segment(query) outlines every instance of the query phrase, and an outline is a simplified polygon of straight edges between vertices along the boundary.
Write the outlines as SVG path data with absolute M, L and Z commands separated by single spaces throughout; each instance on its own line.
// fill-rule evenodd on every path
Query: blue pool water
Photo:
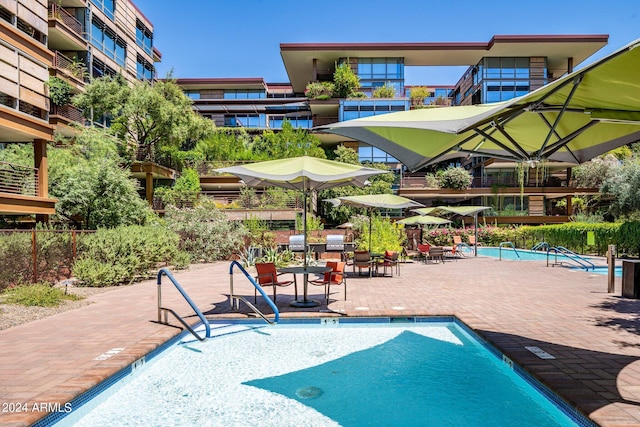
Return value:
M 522 249 L 518 249 L 515 251 L 511 248 L 503 247 L 502 249 L 493 247 L 478 247 L 478 255 L 499 258 L 503 260 L 516 261 L 547 261 L 547 251 L 534 251 Z M 560 253 L 556 254 L 552 252 L 549 255 L 549 263 L 561 262 L 566 265 L 581 271 L 586 271 L 590 273 L 601 274 L 605 275 L 608 274 L 608 267 L 596 265 L 594 269 L 587 263 L 583 264 L 589 267 L 586 269 Z M 622 277 L 622 266 L 616 266 L 615 271 L 616 277 Z M 593 263 L 602 262 L 602 260 L 594 262 L 590 257 L 583 257 Z
M 538 391 L 514 369 L 513 364 L 475 340 L 467 329 L 456 322 L 437 322 L 345 323 L 345 319 L 315 320 L 316 325 L 286 324 L 263 326 L 253 324 L 213 325 L 222 335 L 202 343 L 190 341 L 178 343 L 130 375 L 110 397 L 84 405 L 89 412 L 78 410 L 62 420 L 61 425 L 93 426 L 102 425 L 155 425 L 366 426 L 413 426 L 418 425 L 457 426 L 466 425 L 571 426 L 580 425 Z

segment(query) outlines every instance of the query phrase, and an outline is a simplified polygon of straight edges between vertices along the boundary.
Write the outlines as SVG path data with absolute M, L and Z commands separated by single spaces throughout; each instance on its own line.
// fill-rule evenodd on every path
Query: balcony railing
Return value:
M 481 178 L 473 178 L 471 188 L 509 187 L 514 188 L 521 187 L 516 177 L 483 177 Z M 423 176 L 414 176 L 412 177 L 403 177 L 401 181 L 400 188 L 428 188 L 426 178 Z M 536 182 L 533 180 L 525 181 L 523 187 L 562 187 L 567 186 L 565 180 L 558 180 L 552 183 L 547 180 L 540 179 Z M 569 182 L 569 186 L 573 185 Z
M 85 119 L 82 114 L 81 110 L 69 104 L 61 106 L 52 106 L 50 113 L 51 115 L 55 115 L 63 117 L 73 122 L 79 123 L 83 125 L 85 124 Z
M 72 15 L 66 10 L 62 7 L 54 3 L 51 3 L 49 9 L 49 18 L 53 18 L 61 22 L 72 31 L 82 38 L 82 24 Z
M 18 194 L 32 196 L 37 196 L 38 178 L 38 169 L 26 166 L 4 162 L 0 162 L 0 193 L 5 193 Z
M 74 61 L 58 51 L 55 52 L 53 63 L 54 68 L 62 71 L 78 80 L 86 83 L 89 82 L 89 75 L 86 66 L 81 62 Z

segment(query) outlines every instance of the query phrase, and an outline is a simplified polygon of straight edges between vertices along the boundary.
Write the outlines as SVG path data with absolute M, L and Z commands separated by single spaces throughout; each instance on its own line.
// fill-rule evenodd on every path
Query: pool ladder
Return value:
M 268 323 L 273 324 L 279 321 L 280 314 L 276 305 L 263 289 L 238 261 L 232 261 L 229 268 L 230 282 L 230 305 L 232 310 L 239 310 L 240 302 L 244 302 L 250 309 Z M 274 313 L 274 320 L 270 319 L 244 297 L 234 294 L 233 277 L 233 270 L 236 266 L 245 276 L 261 295 L 272 309 Z
M 549 247 L 547 250 L 547 266 L 549 266 L 549 256 L 552 251 L 555 255 L 555 263 L 551 265 L 561 265 L 561 262 L 558 262 L 558 254 L 565 257 L 566 259 L 574 262 L 587 271 L 590 269 L 595 270 L 595 266 L 592 262 L 570 250 L 562 246 L 558 246 L 554 247 Z
M 511 242 L 501 242 L 499 245 L 499 258 L 501 261 L 502 257 L 502 248 L 506 246 L 511 247 L 518 258 L 519 260 L 520 258 L 520 256 L 517 251 L 513 243 Z
M 162 324 L 168 325 L 168 313 L 172 314 L 194 337 L 200 341 L 204 341 L 212 336 L 209 322 L 204 315 L 198 308 L 193 301 L 167 268 L 161 268 L 157 275 L 157 292 L 158 314 L 158 322 Z M 205 328 L 205 336 L 203 337 L 199 334 L 177 313 L 173 310 L 162 305 L 161 291 L 162 279 L 163 275 L 169 278 L 176 288 L 194 311 L 201 321 Z

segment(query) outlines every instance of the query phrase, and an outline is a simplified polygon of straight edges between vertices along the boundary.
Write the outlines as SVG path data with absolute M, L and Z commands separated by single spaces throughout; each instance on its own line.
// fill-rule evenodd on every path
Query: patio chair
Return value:
M 276 298 L 276 287 L 285 287 L 294 284 L 295 297 L 297 300 L 297 285 L 295 280 L 279 280 L 278 276 L 285 273 L 278 273 L 274 263 L 256 263 L 255 266 L 257 273 L 256 280 L 260 286 L 264 287 L 267 286 L 273 286 L 273 301 L 275 304 Z M 257 289 L 254 289 L 254 303 L 257 303 Z
M 322 279 L 311 280 L 307 282 L 317 286 L 325 286 L 325 298 L 328 305 L 331 285 L 344 285 L 345 292 L 345 300 L 347 299 L 346 276 L 344 273 L 346 262 L 328 261 L 325 265 L 333 270 L 324 274 Z
M 379 271 L 379 267 L 383 267 L 383 276 L 386 275 L 387 268 L 389 268 L 391 273 L 391 277 L 393 277 L 393 270 L 395 266 L 398 275 L 400 274 L 399 269 L 399 263 L 398 256 L 399 258 L 399 253 L 395 251 L 385 251 L 384 257 L 381 261 L 377 263 L 376 267 Z
M 453 238 L 453 246 L 457 246 L 463 243 L 460 235 L 454 235 Z
M 443 263 L 444 263 L 444 248 L 442 247 L 431 247 L 428 256 L 429 259 L 434 261 L 435 262 L 439 261 Z
M 460 249 L 463 244 L 459 244 L 461 245 L 455 245 L 451 247 L 445 248 L 445 256 L 452 259 L 456 260 L 465 256 L 463 252 Z
M 375 262 L 370 255 L 369 251 L 354 251 L 353 266 L 353 272 L 355 275 L 355 269 L 358 268 L 358 275 L 361 275 L 362 268 L 367 268 L 369 273 L 369 277 L 372 277 L 372 272 Z
M 482 244 L 476 241 L 475 235 L 469 235 L 469 245 L 472 246 L 482 246 Z
M 428 244 L 418 244 L 417 247 L 419 254 L 419 258 L 417 259 L 422 260 L 426 263 L 428 259 L 430 250 L 431 249 L 431 245 L 427 243 Z

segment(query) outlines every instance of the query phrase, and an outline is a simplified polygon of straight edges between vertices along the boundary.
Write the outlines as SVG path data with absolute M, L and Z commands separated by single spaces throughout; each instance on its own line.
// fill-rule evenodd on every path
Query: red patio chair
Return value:
M 260 286 L 273 286 L 273 301 L 276 302 L 276 287 L 285 287 L 294 284 L 295 297 L 297 300 L 297 285 L 294 280 L 288 280 L 284 281 L 278 279 L 279 273 L 278 273 L 274 263 L 256 263 L 255 266 L 257 273 L 256 280 Z M 254 289 L 254 303 L 257 302 L 257 289 Z

